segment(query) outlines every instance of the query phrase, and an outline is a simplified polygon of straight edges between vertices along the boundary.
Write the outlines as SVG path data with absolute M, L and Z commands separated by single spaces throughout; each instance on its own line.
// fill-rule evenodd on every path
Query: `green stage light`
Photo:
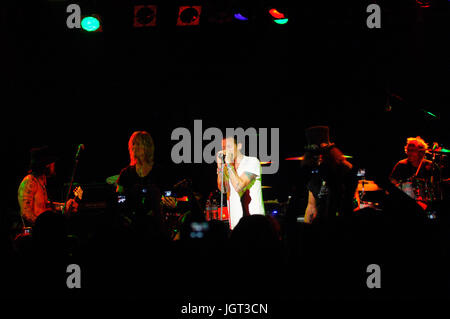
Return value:
M 438 117 L 434 114 L 428 111 L 426 113 L 435 118 L 436 118 Z
M 82 29 L 83 29 L 88 32 L 92 32 L 97 31 L 100 27 L 100 20 L 95 17 L 91 16 L 87 16 L 82 19 L 81 24 Z
M 288 19 L 286 18 L 282 19 L 275 19 L 274 22 L 278 24 L 281 24 L 282 25 L 287 23 L 288 21 Z

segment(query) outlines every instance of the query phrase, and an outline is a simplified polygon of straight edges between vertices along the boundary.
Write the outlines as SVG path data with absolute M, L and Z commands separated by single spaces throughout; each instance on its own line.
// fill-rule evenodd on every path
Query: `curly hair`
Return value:
M 137 160 L 133 151 L 133 146 L 139 141 L 144 147 L 145 160 L 148 164 L 153 165 L 154 163 L 154 143 L 153 139 L 149 133 L 145 131 L 135 131 L 131 136 L 128 143 L 128 147 L 130 158 L 130 165 L 136 165 Z
M 415 137 L 411 137 L 407 138 L 407 140 L 406 144 L 404 148 L 405 153 L 407 153 L 407 150 L 409 145 L 413 145 L 421 151 L 426 151 L 428 148 L 429 147 L 427 143 L 419 136 Z

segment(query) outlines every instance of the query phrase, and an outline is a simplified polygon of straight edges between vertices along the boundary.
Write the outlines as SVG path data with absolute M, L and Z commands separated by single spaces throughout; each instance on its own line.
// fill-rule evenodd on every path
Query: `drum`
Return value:
M 375 210 L 380 211 L 382 210 L 381 204 L 378 202 L 373 201 L 361 200 L 359 205 L 359 209 L 371 208 Z
M 431 189 L 429 184 L 426 179 L 415 178 L 411 178 L 404 181 L 399 184 L 399 188 L 410 197 L 416 201 L 429 202 L 431 199 L 432 194 L 431 193 Z
M 403 181 L 405 182 L 401 182 L 398 187 L 406 194 L 410 197 L 414 199 L 416 198 L 414 189 L 412 181 Z
M 207 221 L 216 220 L 228 221 L 229 220 L 229 216 L 228 207 L 226 206 L 222 207 L 222 211 L 219 206 L 210 206 L 208 210 L 208 206 L 205 211 L 205 218 Z M 222 217 L 221 219 L 220 213 L 222 213 Z
M 367 180 L 359 180 L 357 188 L 357 194 L 359 197 L 359 202 L 357 197 L 356 200 L 359 206 L 356 210 L 364 209 L 367 208 L 371 208 L 381 212 L 382 208 L 382 202 L 384 198 L 384 192 L 382 188 L 377 185 L 374 181 Z

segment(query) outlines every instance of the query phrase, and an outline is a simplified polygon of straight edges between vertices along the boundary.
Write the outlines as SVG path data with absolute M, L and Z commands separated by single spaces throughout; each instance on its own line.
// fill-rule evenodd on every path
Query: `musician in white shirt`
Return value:
M 222 150 L 217 153 L 217 163 L 218 167 L 217 171 L 218 175 L 217 179 L 218 187 L 221 191 L 222 183 L 222 169 L 223 171 L 223 180 L 224 190 L 227 194 L 227 200 L 230 222 L 230 227 L 232 230 L 243 216 L 258 214 L 265 215 L 261 183 L 261 168 L 260 161 L 255 157 L 248 157 L 241 153 L 242 143 L 237 143 L 235 137 L 227 137 L 222 140 Z

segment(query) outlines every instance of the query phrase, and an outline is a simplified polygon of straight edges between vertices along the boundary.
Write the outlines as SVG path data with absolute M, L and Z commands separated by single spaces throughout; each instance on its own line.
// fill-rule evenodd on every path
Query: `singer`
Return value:
M 218 152 L 216 157 L 217 165 L 217 180 L 218 188 L 222 191 L 227 193 L 227 202 L 230 219 L 230 229 L 234 229 L 240 219 L 244 216 L 256 214 L 265 215 L 262 193 L 261 180 L 261 168 L 260 161 L 255 157 L 249 157 L 242 154 L 242 143 L 237 143 L 235 136 L 227 137 L 222 140 L 222 150 Z M 222 175 L 223 181 L 224 189 L 222 190 Z

